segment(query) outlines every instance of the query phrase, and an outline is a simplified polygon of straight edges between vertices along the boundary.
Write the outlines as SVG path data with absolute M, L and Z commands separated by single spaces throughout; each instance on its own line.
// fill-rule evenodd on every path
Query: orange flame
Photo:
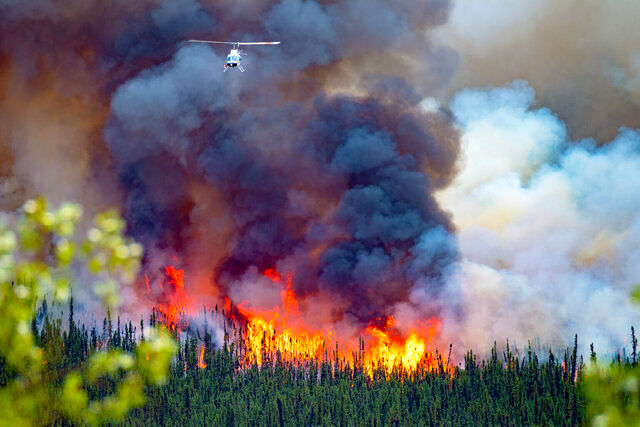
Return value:
M 327 350 L 336 342 L 335 333 L 331 330 L 313 330 L 305 326 L 300 314 L 299 304 L 293 286 L 292 274 L 281 275 L 276 269 L 271 268 L 264 271 L 263 276 L 280 285 L 281 308 L 267 310 L 250 307 L 246 301 L 235 306 L 225 297 L 224 305 L 228 318 L 243 325 L 243 333 L 236 337 L 241 347 L 241 366 L 248 366 L 254 363 L 261 365 L 268 361 L 273 361 L 278 353 L 283 361 L 297 363 L 325 357 L 329 355 L 355 364 L 359 363 L 370 376 L 377 368 L 389 375 L 396 369 L 410 373 L 421 367 L 431 371 L 443 365 L 443 361 L 427 351 L 427 346 L 438 333 L 441 323 L 435 318 L 420 323 L 405 336 L 394 326 L 394 318 L 390 316 L 377 319 L 364 330 L 363 349 L 352 337 L 338 353 Z M 193 302 L 186 294 L 183 281 L 184 272 L 170 265 L 164 270 L 170 287 L 164 303 L 157 304 L 156 308 L 164 317 L 165 322 L 169 328 L 180 330 L 191 310 Z M 206 368 L 204 360 L 205 346 L 201 347 L 197 367 Z M 442 366 L 448 372 L 453 372 L 452 368 Z
M 417 337 L 415 333 L 412 333 L 403 345 L 401 342 L 392 342 L 387 334 L 375 328 L 369 327 L 365 331 L 378 340 L 377 345 L 373 346 L 366 356 L 366 363 L 367 367 L 371 367 L 377 362 L 390 373 L 393 369 L 393 367 L 400 364 L 404 367 L 411 369 L 415 369 L 419 360 L 421 359 L 425 351 L 425 343 Z
M 189 314 L 193 305 L 193 300 L 185 292 L 183 279 L 184 277 L 184 271 L 176 268 L 172 265 L 165 269 L 166 278 L 170 286 L 163 295 L 164 299 L 155 306 L 156 310 L 164 317 L 164 321 L 170 329 L 176 329 L 180 330 L 182 322 L 181 321 L 185 314 Z
M 242 303 L 236 308 L 247 320 L 247 330 L 244 339 L 246 348 L 245 363 L 253 363 L 262 364 L 264 355 L 273 355 L 278 352 L 284 360 L 295 361 L 321 357 L 326 346 L 324 345 L 332 339 L 333 331 L 310 331 L 301 324 L 298 302 L 293 289 L 291 275 L 287 275 L 281 294 L 283 313 L 274 310 L 260 312 L 256 309 L 250 309 Z M 426 346 L 438 332 L 441 323 L 436 319 L 431 319 L 418 330 L 413 330 L 404 340 L 394 328 L 394 318 L 390 316 L 381 320 L 382 326 L 369 325 L 364 332 L 372 339 L 368 339 L 370 344 L 364 355 L 365 370 L 371 375 L 376 367 L 382 368 L 389 374 L 396 368 L 412 372 L 416 370 L 421 361 L 425 361 L 428 369 L 435 369 L 439 363 L 426 350 Z M 282 277 L 275 269 L 269 268 L 263 274 L 275 283 L 282 283 Z M 352 342 L 342 354 L 337 356 L 353 355 L 355 346 Z M 228 309 L 231 303 L 227 299 Z
M 204 358 L 205 346 L 202 346 L 198 362 L 198 364 L 197 364 L 199 368 L 203 369 L 207 367 L 207 365 L 204 361 Z
M 282 314 L 275 310 L 258 313 L 257 309 L 250 309 L 242 304 L 237 307 L 239 311 L 247 320 L 245 340 L 246 348 L 245 363 L 250 364 L 254 362 L 261 365 L 263 361 L 263 354 L 275 355 L 278 351 L 284 359 L 291 360 L 300 360 L 318 357 L 321 353 L 324 340 L 321 332 L 311 333 L 302 328 L 292 328 L 287 326 L 287 322 L 299 324 L 296 320 L 300 313 L 297 300 L 293 288 L 291 275 L 285 275 L 285 283 L 280 295 L 284 312 Z M 275 283 L 282 283 L 281 274 L 271 267 L 262 274 Z

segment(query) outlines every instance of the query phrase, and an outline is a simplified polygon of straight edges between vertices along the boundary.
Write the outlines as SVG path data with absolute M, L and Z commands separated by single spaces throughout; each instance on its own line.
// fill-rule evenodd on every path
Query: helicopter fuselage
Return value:
M 242 61 L 242 56 L 239 50 L 240 49 L 231 49 L 227 57 L 225 69 L 228 67 L 235 67 L 239 66 L 241 61 Z

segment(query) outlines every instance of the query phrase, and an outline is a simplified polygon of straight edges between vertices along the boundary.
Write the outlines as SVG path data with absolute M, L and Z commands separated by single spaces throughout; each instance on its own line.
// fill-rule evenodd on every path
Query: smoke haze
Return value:
M 437 344 L 486 349 L 496 340 L 515 339 L 520 344 L 537 337 L 551 345 L 565 345 L 575 333 L 608 349 L 618 346 L 639 313 L 628 303 L 628 294 L 638 277 L 639 200 L 634 189 L 640 181 L 638 118 L 639 65 L 634 48 L 640 36 L 632 18 L 635 5 L 620 2 L 604 8 L 596 2 L 486 2 L 433 0 L 315 1 L 311 0 L 225 1 L 170 0 L 102 2 L 0 1 L 0 207 L 15 211 L 27 197 L 42 193 L 54 202 L 71 199 L 83 203 L 88 215 L 115 204 L 127 219 L 128 233 L 146 245 L 145 272 L 155 281 L 169 263 L 185 269 L 185 287 L 201 303 L 212 304 L 227 296 L 233 303 L 268 308 L 278 304 L 279 288 L 261 275 L 269 267 L 290 275 L 305 324 L 320 328 L 328 325 L 350 336 L 389 315 L 400 332 L 407 335 L 416 324 L 435 317 L 443 321 Z M 280 46 L 250 47 L 243 62 L 248 73 L 222 72 L 226 48 L 186 42 L 189 38 L 283 42 Z M 126 290 L 126 309 L 135 314 L 151 304 L 141 287 Z
M 640 59 L 637 48 L 640 32 L 635 18 L 640 12 L 640 3 L 625 1 L 603 3 L 596 0 L 575 0 L 559 2 L 547 0 L 486 1 L 458 0 L 453 7 L 448 24 L 438 29 L 439 37 L 457 50 L 460 58 L 460 68 L 446 94 L 452 96 L 461 88 L 490 85 L 498 86 L 507 84 L 515 79 L 525 79 L 537 91 L 539 104 L 550 108 L 566 123 L 572 139 L 595 138 L 600 144 L 613 140 L 620 126 L 640 128 Z
M 445 327 L 456 325 L 448 335 L 460 338 L 464 347 L 488 348 L 494 340 L 510 338 L 522 344 L 533 337 L 542 337 L 551 345 L 570 341 L 572 333 L 578 333 L 585 348 L 592 341 L 601 349 L 612 349 L 624 341 L 631 319 L 637 319 L 638 311 L 629 300 L 630 290 L 637 284 L 638 268 L 634 261 L 639 255 L 640 199 L 634 189 L 640 177 L 640 133 L 623 128 L 614 140 L 599 149 L 593 140 L 571 142 L 566 139 L 566 127 L 550 110 L 534 108 L 534 90 L 525 82 L 517 81 L 505 87 L 461 91 L 452 101 L 451 108 L 461 124 L 461 170 L 453 183 L 436 195 L 441 207 L 453 214 L 463 261 L 457 265 L 449 286 L 462 299 L 465 315 L 461 323 L 445 322 Z

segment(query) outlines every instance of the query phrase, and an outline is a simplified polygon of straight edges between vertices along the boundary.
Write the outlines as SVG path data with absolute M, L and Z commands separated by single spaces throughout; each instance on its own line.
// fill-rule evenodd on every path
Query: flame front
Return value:
M 245 362 L 250 363 L 257 362 L 260 366 L 263 361 L 263 354 L 276 354 L 278 351 L 285 360 L 299 361 L 306 359 L 310 359 L 321 355 L 324 339 L 323 334 L 319 332 L 310 334 L 305 331 L 294 332 L 283 323 L 279 324 L 277 316 L 268 320 L 255 316 L 251 316 L 247 312 L 243 312 L 248 319 L 245 341 L 247 350 Z
M 283 308 L 282 313 L 274 310 L 262 312 L 246 307 L 242 304 L 238 306 L 238 310 L 247 320 L 245 340 L 246 353 L 244 362 L 248 364 L 255 362 L 260 365 L 263 363 L 263 354 L 275 354 L 279 352 L 281 356 L 287 360 L 298 361 L 321 356 L 325 335 L 320 331 L 310 332 L 302 328 L 291 328 L 292 324 L 299 324 L 299 307 L 293 287 L 291 275 L 286 275 L 284 283 L 280 274 L 273 268 L 264 271 L 264 276 L 274 282 L 282 285 L 282 289 L 280 294 Z
M 427 346 L 438 332 L 441 322 L 434 318 L 421 323 L 404 337 L 395 326 L 393 316 L 378 319 L 365 328 L 361 337 L 337 337 L 332 329 L 313 330 L 304 324 L 290 274 L 283 276 L 271 267 L 262 274 L 273 283 L 281 285 L 280 306 L 267 310 L 250 306 L 245 300 L 234 307 L 229 299 L 225 299 L 226 312 L 235 326 L 240 321 L 242 333 L 237 336 L 242 366 L 263 365 L 266 357 L 272 362 L 278 355 L 283 361 L 297 363 L 330 357 L 353 364 L 360 364 L 370 376 L 379 368 L 388 375 L 397 369 L 412 373 L 421 365 L 429 371 L 443 365 L 443 361 L 427 351 Z M 186 294 L 183 281 L 184 272 L 172 266 L 165 268 L 166 279 L 171 287 L 163 294 L 165 302 L 156 304 L 157 311 L 163 315 L 165 323 L 171 328 L 180 331 L 188 315 L 194 314 L 193 300 Z M 197 366 L 206 368 L 204 344 L 200 350 Z M 232 312 L 237 312 L 240 316 L 236 317 Z M 447 370 L 451 371 L 448 366 L 443 366 Z
M 432 355 L 426 352 L 426 346 L 433 338 L 439 328 L 439 323 L 431 319 L 431 325 L 423 329 L 427 332 L 420 334 L 413 330 L 405 340 L 399 337 L 394 339 L 390 334 L 375 326 L 368 326 L 365 332 L 376 340 L 365 354 L 365 364 L 366 368 L 370 373 L 376 367 L 382 368 L 390 374 L 396 367 L 411 371 L 415 371 L 419 363 L 424 359 L 430 360 L 427 367 L 430 368 L 435 368 L 437 363 L 433 361 Z M 393 328 L 393 317 L 387 317 L 386 328 Z
M 184 288 L 184 271 L 171 265 L 165 268 L 165 274 L 169 287 L 162 289 L 162 294 L 159 301 L 154 307 L 156 311 L 162 315 L 164 321 L 169 328 L 180 330 L 182 325 L 182 319 L 186 318 L 186 314 L 192 313 L 194 304 L 193 300 L 186 292 Z M 150 291 L 148 278 L 144 277 L 149 291 Z
M 312 331 L 301 325 L 299 306 L 292 284 L 292 277 L 286 274 L 284 283 L 280 274 L 274 269 L 267 269 L 263 274 L 272 281 L 284 285 L 281 293 L 283 312 L 274 311 L 262 312 L 250 309 L 241 304 L 236 308 L 247 320 L 247 330 L 244 339 L 246 346 L 245 363 L 263 364 L 263 354 L 275 355 L 278 351 L 282 360 L 295 361 L 322 357 L 325 351 L 341 359 L 345 358 L 354 364 L 358 345 L 349 341 L 339 354 L 334 354 L 332 344 L 336 342 L 335 334 L 332 330 Z M 420 328 L 411 332 L 406 338 L 402 338 L 394 327 L 394 319 L 389 315 L 381 327 L 370 325 L 365 330 L 365 340 L 368 344 L 362 361 L 366 370 L 370 375 L 378 367 L 383 369 L 389 374 L 396 368 L 414 372 L 423 360 L 427 369 L 435 369 L 439 362 L 426 350 L 426 346 L 438 332 L 441 323 L 436 319 L 430 319 Z

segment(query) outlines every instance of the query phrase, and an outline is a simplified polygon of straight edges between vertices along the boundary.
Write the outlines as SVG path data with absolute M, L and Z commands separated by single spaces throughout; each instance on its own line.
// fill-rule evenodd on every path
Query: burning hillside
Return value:
M 4 109 L 17 108 L 40 122 L 40 131 L 26 136 L 19 158 L 41 156 L 31 141 L 51 139 L 59 171 L 77 171 L 63 153 L 74 147 L 83 178 L 67 173 L 60 178 L 67 186 L 61 197 L 83 199 L 89 211 L 105 203 L 121 205 L 129 234 L 145 246 L 144 281 L 126 292 L 124 311 L 137 315 L 152 305 L 168 325 L 179 330 L 202 306 L 229 303 L 243 320 L 249 360 L 261 361 L 258 343 L 269 351 L 280 350 L 294 358 L 319 354 L 338 343 L 345 357 L 358 352 L 362 336 L 369 360 L 380 359 L 389 367 L 401 362 L 411 366 L 426 353 L 440 322 L 446 271 L 458 258 L 453 224 L 434 199 L 434 192 L 452 181 L 459 146 L 457 130 L 447 109 L 427 109 L 421 103 L 425 93 L 434 92 L 448 80 L 455 63 L 455 53 L 442 45 L 424 49 L 424 32 L 446 22 L 449 2 L 428 0 L 417 10 L 413 1 L 369 2 L 370 14 L 362 16 L 359 2 L 273 0 L 257 5 L 243 2 L 243 14 L 235 2 L 181 0 L 92 7 L 76 2 L 63 10 L 52 4 L 34 16 L 32 7 L 17 5 L 0 19 L 0 30 L 8 36 L 0 42 L 1 89 Z M 247 75 L 219 72 L 224 53 L 211 46 L 185 43 L 188 39 L 245 40 L 251 36 L 284 42 L 246 57 Z M 68 111 L 69 138 L 60 143 L 56 109 Z M 40 188 L 55 201 L 52 176 Z M 422 66 L 410 65 L 406 54 L 425 59 Z M 12 139 L 13 127 L 0 133 L 0 140 Z M 109 200 L 77 195 L 109 193 Z M 81 125 L 71 119 L 75 110 L 82 112 Z M 334 71 L 346 75 L 340 82 L 332 77 Z M 31 40 L 51 40 L 48 46 Z
M 394 326 L 394 320 L 391 316 L 373 321 L 355 336 L 347 337 L 337 335 L 332 327 L 318 329 L 306 325 L 299 310 L 298 301 L 292 287 L 292 275 L 283 276 L 271 267 L 263 272 L 264 277 L 281 287 L 279 304 L 269 309 L 251 307 L 246 300 L 234 305 L 228 297 L 224 299 L 223 311 L 209 314 L 209 324 L 203 327 L 224 328 L 227 342 L 233 342 L 238 349 L 243 366 L 262 365 L 266 359 L 273 361 L 277 357 L 286 362 L 301 365 L 313 360 L 326 360 L 354 365 L 359 364 L 370 374 L 379 367 L 390 375 L 394 369 L 403 369 L 413 373 L 419 365 L 424 369 L 435 369 L 444 361 L 427 350 L 430 343 L 439 330 L 440 321 L 434 318 L 420 323 L 405 336 Z M 207 308 L 197 306 L 196 302 L 185 293 L 183 271 L 170 266 L 165 269 L 165 278 L 158 283 L 158 287 L 163 287 L 160 299 L 154 308 L 160 322 L 178 333 L 190 328 L 190 323 L 200 317 L 207 318 Z M 203 359 L 206 342 L 201 349 L 199 367 L 206 367 Z M 152 289 L 149 284 L 148 293 Z
M 448 0 L 269 0 L 264 2 L 173 0 L 99 2 L 0 2 L 0 187 L 4 209 L 12 210 L 30 195 L 43 194 L 51 201 L 78 200 L 89 214 L 115 204 L 126 218 L 127 234 L 146 247 L 142 265 L 149 282 L 124 289 L 123 314 L 136 318 L 153 306 L 169 325 L 184 330 L 187 317 L 206 307 L 228 304 L 242 321 L 246 339 L 271 351 L 286 349 L 293 358 L 333 349 L 336 341 L 345 357 L 358 352 L 363 339 L 369 358 L 413 365 L 416 356 L 452 346 L 457 362 L 464 348 L 486 349 L 511 337 L 521 345 L 535 336 L 553 345 L 567 342 L 576 332 L 605 349 L 618 346 L 637 310 L 628 303 L 628 293 L 637 280 L 640 200 L 637 195 L 640 138 L 635 130 L 624 130 L 612 141 L 570 140 L 571 133 L 559 117 L 536 104 L 534 88 L 523 82 L 498 81 L 501 87 L 464 90 L 447 100 L 442 97 L 461 62 L 458 53 L 433 35 L 448 22 L 453 5 Z M 222 73 L 225 55 L 217 46 L 187 43 L 189 39 L 226 40 L 279 40 L 283 44 L 251 52 L 244 63 L 248 73 Z M 636 71 L 624 52 L 601 45 L 602 52 L 615 52 L 616 63 L 602 65 L 618 89 L 634 86 Z M 547 93 L 579 93 L 583 79 L 570 74 L 543 86 Z M 585 102 L 599 118 L 618 117 L 606 128 L 618 128 L 621 115 L 598 102 Z M 90 311 L 100 310 L 89 285 L 73 295 Z M 455 9 L 455 29 L 472 40 L 478 32 Z M 485 33 L 486 39 L 501 38 L 505 31 Z M 600 82 L 597 92 L 605 92 L 613 83 Z M 247 358 L 259 361 L 262 355 L 255 349 Z M 592 63 L 599 54 L 582 52 Z

